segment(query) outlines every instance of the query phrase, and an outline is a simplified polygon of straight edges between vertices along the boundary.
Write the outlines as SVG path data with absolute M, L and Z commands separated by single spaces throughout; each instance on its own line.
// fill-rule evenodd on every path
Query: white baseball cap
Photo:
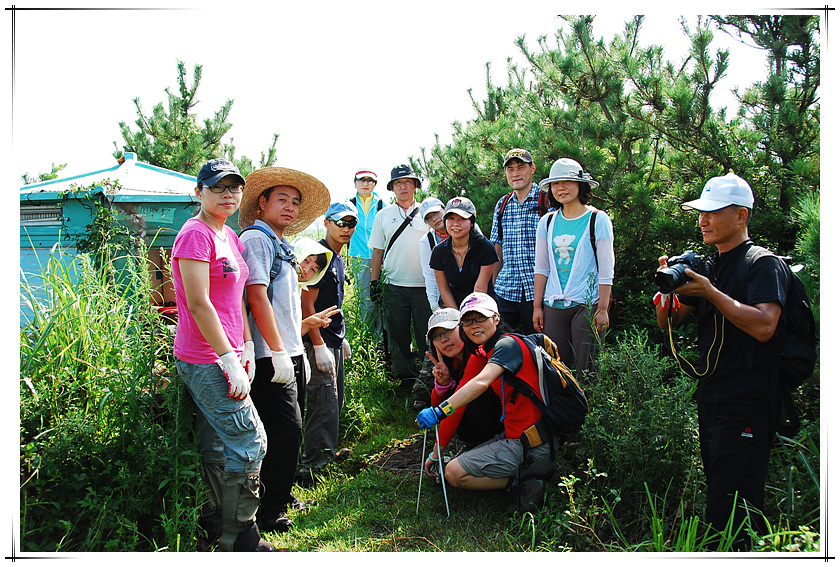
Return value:
M 456 328 L 459 324 L 460 317 L 460 313 L 457 309 L 451 308 L 442 308 L 433 313 L 429 319 L 428 324 L 427 340 L 431 341 L 432 332 L 437 328 L 443 328 L 449 330 Z
M 754 202 L 753 194 L 750 185 L 743 179 L 731 172 L 724 176 L 713 177 L 706 183 L 700 198 L 680 205 L 683 210 L 697 210 L 705 212 L 716 211 L 732 205 L 743 206 L 752 210 Z

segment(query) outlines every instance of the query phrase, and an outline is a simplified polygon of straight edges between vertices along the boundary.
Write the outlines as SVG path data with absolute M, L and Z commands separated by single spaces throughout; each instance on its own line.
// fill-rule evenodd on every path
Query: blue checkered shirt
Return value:
M 494 285 L 494 290 L 497 296 L 509 301 L 522 302 L 523 290 L 526 301 L 533 302 L 534 296 L 534 279 L 536 232 L 540 217 L 539 210 L 539 186 L 534 183 L 526 199 L 521 205 L 515 195 L 507 202 L 502 219 L 502 239 L 499 238 L 498 215 L 504 196 L 497 202 L 494 211 L 490 241 L 495 244 L 501 244 L 503 265 Z

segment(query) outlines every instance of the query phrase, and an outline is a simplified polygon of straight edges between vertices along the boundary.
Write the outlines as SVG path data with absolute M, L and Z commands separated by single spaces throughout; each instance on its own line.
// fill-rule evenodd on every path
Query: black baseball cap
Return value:
M 238 178 L 244 186 L 245 180 L 236 165 L 227 160 L 219 158 L 215 158 L 208 161 L 202 166 L 197 175 L 197 184 L 200 186 L 213 186 L 227 176 L 232 175 Z

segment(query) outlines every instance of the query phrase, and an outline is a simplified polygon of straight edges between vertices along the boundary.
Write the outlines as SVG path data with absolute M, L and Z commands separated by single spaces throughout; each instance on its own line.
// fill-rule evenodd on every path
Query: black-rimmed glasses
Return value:
M 234 194 L 241 193 L 244 188 L 244 184 L 226 185 L 217 184 L 211 186 L 203 185 L 204 188 L 208 188 L 212 193 L 218 194 L 222 194 L 227 190 Z
M 481 324 L 485 322 L 489 317 L 479 314 L 472 317 L 462 318 L 459 323 L 462 328 L 468 327 L 474 324 Z

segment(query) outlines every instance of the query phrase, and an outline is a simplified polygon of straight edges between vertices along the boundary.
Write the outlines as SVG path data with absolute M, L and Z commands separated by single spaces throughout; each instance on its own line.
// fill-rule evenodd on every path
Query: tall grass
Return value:
M 189 402 L 178 382 L 170 385 L 172 336 L 151 305 L 148 271 L 144 261 L 133 256 L 109 257 L 102 263 L 85 253 L 70 258 L 55 246 L 36 286 L 30 275 L 20 289 L 34 314 L 31 322 L 20 329 L 21 407 L 21 549 L 29 551 L 119 551 L 170 548 L 192 539 L 198 495 L 198 461 L 191 433 L 192 416 Z
M 640 329 L 623 332 L 601 350 L 598 379 L 586 386 L 591 408 L 576 448 L 559 448 L 557 468 L 544 506 L 532 514 L 508 516 L 504 511 L 509 496 L 504 490 L 480 493 L 447 488 L 452 517 L 447 519 L 441 487 L 425 478 L 416 514 L 418 475 L 391 472 L 372 465 L 382 454 L 419 438 L 414 416 L 387 376 L 387 364 L 371 333 L 363 326 L 354 287 L 349 285 L 343 307 L 353 356 L 346 366 L 346 401 L 341 416 L 341 444 L 353 450 L 347 462 L 325 466 L 315 487 L 295 487 L 297 498 L 318 502 L 308 510 L 291 512 L 296 528 L 285 534 L 264 534 L 272 543 L 302 551 L 653 551 L 670 552 L 729 551 L 732 537 L 714 532 L 703 522 L 704 483 L 696 437 L 696 415 L 691 398 L 692 384 Z M 69 259 L 56 248 L 41 276 L 47 299 L 39 299 L 27 281 L 20 291 L 33 304 L 34 320 L 21 329 L 21 461 L 21 550 L 26 551 L 194 551 L 196 522 L 204 491 L 192 432 L 193 404 L 178 380 L 172 380 L 172 335 L 150 306 L 148 274 L 142 261 L 129 257 L 99 263 L 84 255 Z M 796 435 L 781 437 L 772 454 L 763 526 L 749 526 L 756 551 L 816 551 L 820 549 L 819 412 L 815 411 Z

